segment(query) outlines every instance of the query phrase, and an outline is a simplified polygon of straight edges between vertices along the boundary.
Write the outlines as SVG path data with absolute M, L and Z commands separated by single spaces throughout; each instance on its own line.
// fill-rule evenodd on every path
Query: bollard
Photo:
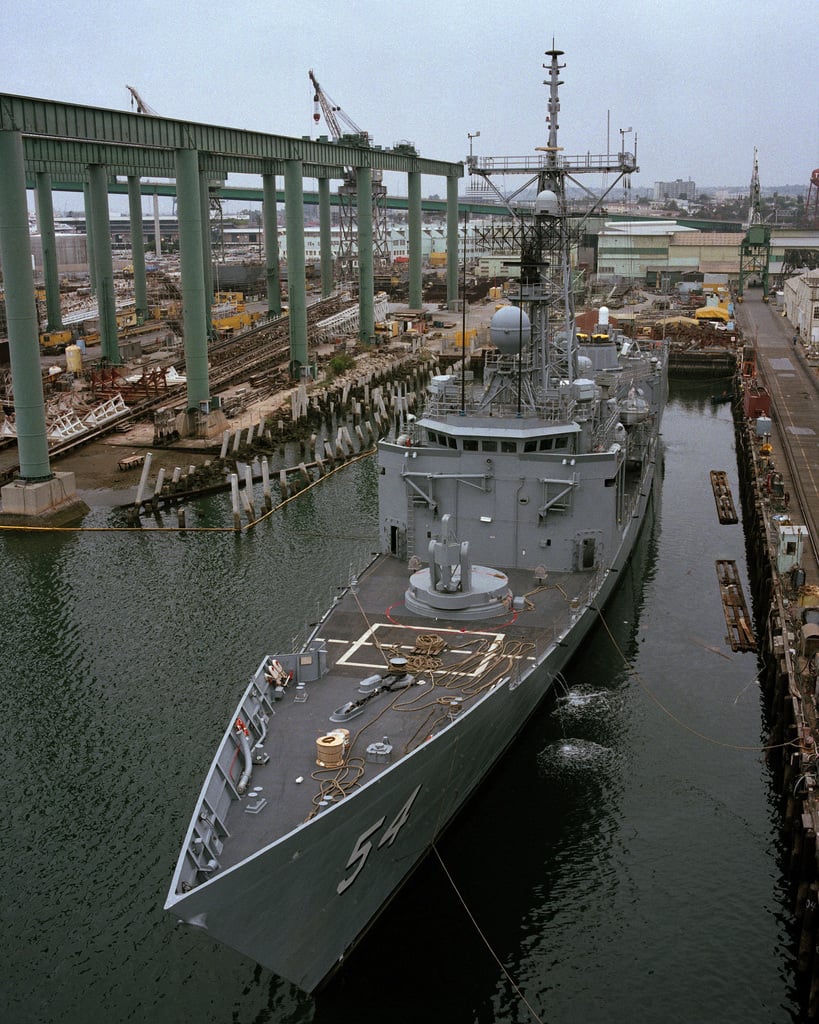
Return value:
M 186 523 L 186 511 L 184 505 L 179 505 L 177 508 L 177 512 L 178 528 L 181 533 L 185 533 Z
M 283 501 L 289 497 L 286 469 L 281 469 L 279 476 L 281 497 Z

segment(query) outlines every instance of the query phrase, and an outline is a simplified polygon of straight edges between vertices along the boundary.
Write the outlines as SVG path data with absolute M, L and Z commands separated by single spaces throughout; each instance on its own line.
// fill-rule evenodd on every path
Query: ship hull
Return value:
M 342 801 L 241 862 L 188 892 L 169 896 L 166 909 L 311 993 L 331 976 L 490 771 L 552 687 L 598 619 L 634 549 L 650 498 L 656 467 L 656 455 L 647 463 L 638 500 L 612 563 L 602 575 L 598 592 L 576 609 L 574 620 L 527 670 L 501 681 L 445 728 Z

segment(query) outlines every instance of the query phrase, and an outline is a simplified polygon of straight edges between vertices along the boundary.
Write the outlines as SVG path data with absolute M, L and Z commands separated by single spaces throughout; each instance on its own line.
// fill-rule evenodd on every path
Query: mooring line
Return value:
M 544 1024 L 542 1019 L 533 1008 L 520 988 L 495 952 L 490 943 L 468 906 L 450 873 L 443 861 L 435 843 L 433 843 L 432 848 L 452 888 L 481 939 L 506 978 L 530 1013 L 533 1019 L 540 1024 Z
M 620 647 L 609 626 L 602 611 L 597 603 L 593 602 L 591 606 L 597 613 L 616 651 L 622 659 L 623 663 L 629 674 L 643 691 L 662 711 L 666 716 L 681 728 L 700 739 L 715 746 L 727 749 L 762 753 L 788 747 L 798 747 L 798 742 L 794 740 L 788 740 L 778 744 L 760 745 L 743 745 L 728 743 L 702 733 L 687 724 L 671 711 L 653 692 L 644 681 L 637 670 L 630 664 L 628 659 Z

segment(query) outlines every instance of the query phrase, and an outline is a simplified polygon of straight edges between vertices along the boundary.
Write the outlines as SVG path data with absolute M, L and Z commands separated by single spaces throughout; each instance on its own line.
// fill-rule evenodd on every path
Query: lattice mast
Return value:
M 510 252 L 516 249 L 521 258 L 521 284 L 519 300 L 527 310 L 532 327 L 532 357 L 536 365 L 537 388 L 547 391 L 576 376 L 576 340 L 571 259 L 572 245 L 579 236 L 586 221 L 621 180 L 637 170 L 636 154 L 564 156 L 558 143 L 560 71 L 567 66 L 559 62 L 564 52 L 553 48 L 546 52 L 548 76 L 544 83 L 549 89 L 547 108 L 548 137 L 546 146 L 537 147 L 538 157 L 470 157 L 467 161 L 469 173 L 483 176 L 514 219 L 515 229 L 507 233 L 501 244 Z M 570 211 L 567 198 L 568 180 L 582 189 L 589 203 L 582 211 Z M 499 175 L 527 175 L 527 180 L 511 194 L 503 193 L 492 179 Z M 589 173 L 614 177 L 600 194 L 595 194 L 577 179 Z M 537 195 L 533 206 L 518 199 L 532 184 L 537 187 Z

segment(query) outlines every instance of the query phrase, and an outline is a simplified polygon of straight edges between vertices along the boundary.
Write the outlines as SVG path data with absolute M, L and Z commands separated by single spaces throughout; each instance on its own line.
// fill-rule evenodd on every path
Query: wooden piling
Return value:
M 239 486 L 238 475 L 233 472 L 230 476 L 231 493 L 234 529 L 237 532 L 241 532 L 241 521 L 239 497 Z
M 244 493 L 246 497 L 245 503 L 251 521 L 256 519 L 255 512 L 252 469 L 250 465 L 245 465 L 245 489 Z

